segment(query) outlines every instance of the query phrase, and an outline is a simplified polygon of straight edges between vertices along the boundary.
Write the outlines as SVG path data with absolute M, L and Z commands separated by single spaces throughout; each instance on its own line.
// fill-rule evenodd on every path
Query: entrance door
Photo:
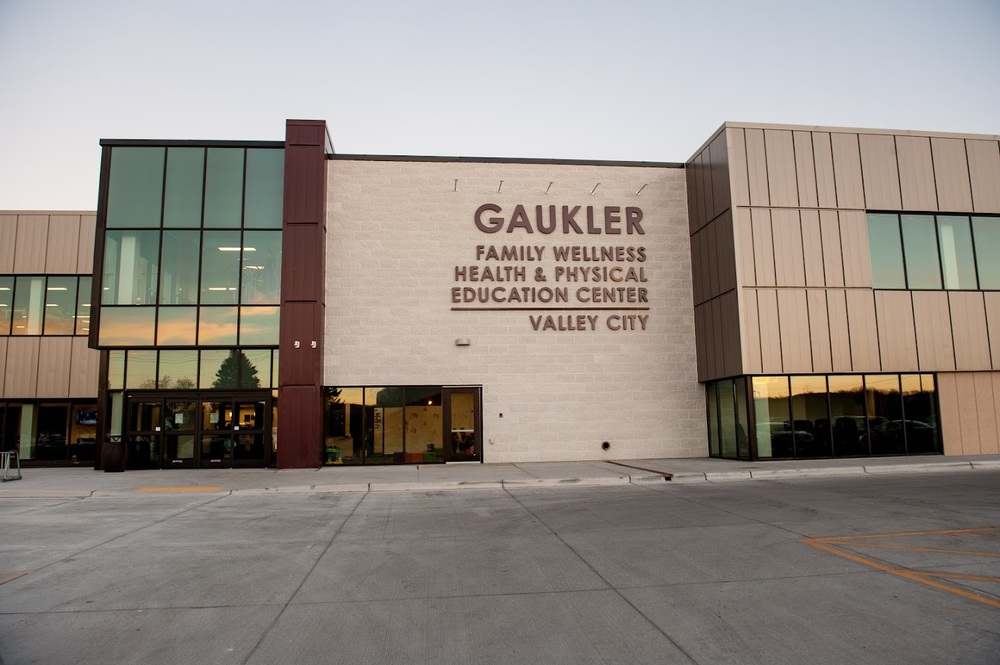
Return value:
M 271 461 L 271 395 L 213 396 L 192 394 L 160 395 L 131 394 L 127 396 L 125 437 L 129 447 L 129 469 L 159 468 L 264 467 Z
M 159 398 L 139 398 L 129 402 L 127 414 L 127 422 L 128 468 L 133 469 L 143 469 L 160 468 L 162 463 L 163 400 Z
M 480 410 L 480 390 L 476 388 L 443 388 L 442 393 L 444 428 L 444 441 L 445 461 L 482 461 L 481 415 Z

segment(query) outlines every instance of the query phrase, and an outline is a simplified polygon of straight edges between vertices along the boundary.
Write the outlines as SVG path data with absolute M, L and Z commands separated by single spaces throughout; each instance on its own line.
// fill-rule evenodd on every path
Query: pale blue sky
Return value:
M 636 0 L 598 1 L 371 1 L 55 0 L 0 0 L 0 209 L 95 209 L 101 138 L 283 139 L 285 118 L 326 119 L 337 151 L 353 153 L 683 161 L 725 120 L 1000 134 L 1000 0 L 795 2 L 706 0 L 699 2 Z

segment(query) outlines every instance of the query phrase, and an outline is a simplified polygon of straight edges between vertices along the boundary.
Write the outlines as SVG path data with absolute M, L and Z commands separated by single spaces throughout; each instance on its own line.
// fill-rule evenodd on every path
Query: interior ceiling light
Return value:
M 218 251 L 233 252 L 237 252 L 241 251 L 250 252 L 256 251 L 256 248 L 250 247 L 223 247 L 222 246 L 218 247 Z
M 49 291 L 66 291 L 69 290 L 65 287 L 47 287 L 48 292 Z

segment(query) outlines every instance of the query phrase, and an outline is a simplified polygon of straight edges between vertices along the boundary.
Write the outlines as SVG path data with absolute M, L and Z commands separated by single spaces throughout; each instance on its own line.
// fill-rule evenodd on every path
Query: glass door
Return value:
M 215 467 L 232 468 L 234 458 L 233 403 L 228 400 L 221 400 L 214 401 L 201 401 L 199 466 L 203 468 L 211 468 Z
M 164 460 L 164 466 L 172 468 L 193 468 L 195 464 L 195 445 L 197 433 L 197 401 L 193 399 L 166 399 L 164 410 L 165 421 L 163 438 Z
M 269 440 L 267 418 L 268 412 L 266 400 L 252 400 L 242 399 L 235 402 L 233 406 L 234 421 L 233 430 L 233 466 L 240 467 L 263 467 L 268 459 Z
M 142 469 L 161 468 L 162 459 L 163 413 L 163 399 L 130 396 L 126 434 L 128 449 L 128 469 Z
M 445 461 L 482 461 L 481 415 L 480 410 L 480 390 L 476 388 L 444 388 L 442 391 L 444 427 L 444 441 Z

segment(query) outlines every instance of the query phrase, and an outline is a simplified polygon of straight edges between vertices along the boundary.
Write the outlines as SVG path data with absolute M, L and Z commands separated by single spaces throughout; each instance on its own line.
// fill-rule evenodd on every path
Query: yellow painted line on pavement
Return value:
M 137 489 L 136 492 L 157 493 L 184 492 L 217 492 L 223 490 L 224 486 L 176 486 L 174 487 L 142 487 Z
M 1000 557 L 1000 553 L 987 552 L 925 547 L 894 545 L 871 543 L 853 542 L 847 540 L 838 542 L 843 545 L 849 545 L 859 547 L 884 549 L 934 553 L 946 553 L 971 556 Z
M 903 568 L 897 568 L 866 557 L 839 549 L 825 542 L 823 538 L 806 538 L 801 541 L 822 550 L 866 565 L 886 573 L 898 576 L 908 580 L 929 586 L 993 607 L 1000 609 L 1000 601 L 994 600 L 978 594 L 931 579 L 928 575 Z M 839 537 L 832 540 L 841 540 Z
M 0 571 L 0 585 L 4 584 L 27 574 L 34 571 L 27 570 L 23 571 Z

